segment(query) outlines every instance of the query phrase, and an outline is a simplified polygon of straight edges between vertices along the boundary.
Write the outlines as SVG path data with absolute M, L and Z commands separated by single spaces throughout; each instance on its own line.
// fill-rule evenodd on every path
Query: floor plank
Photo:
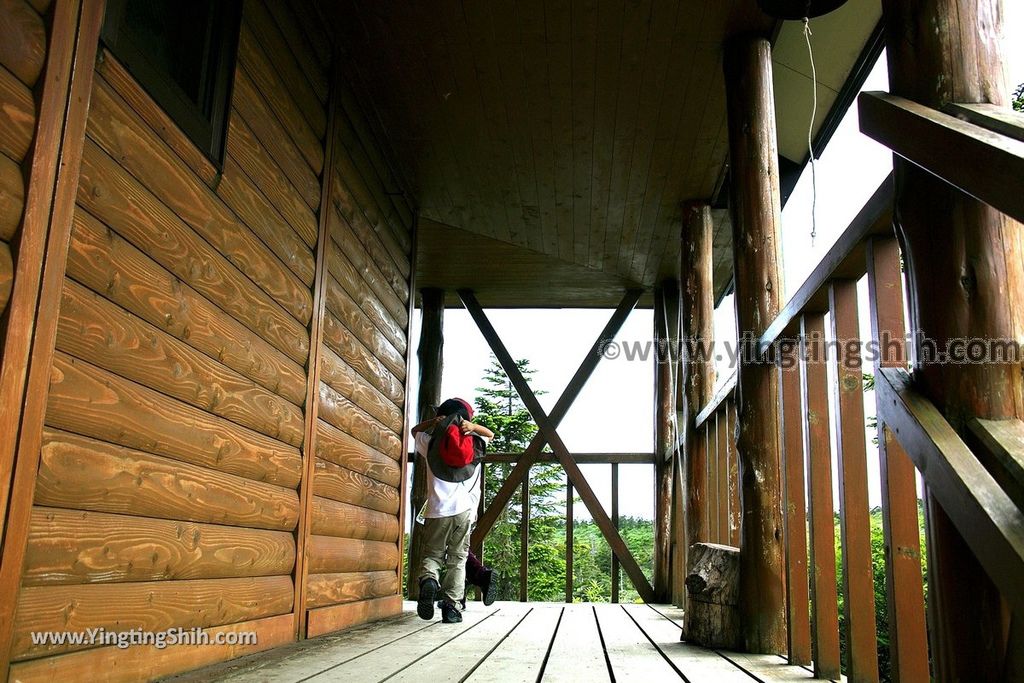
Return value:
M 563 607 L 543 605 L 532 610 L 507 638 L 496 648 L 466 680 L 470 683 L 483 683 L 499 680 L 508 683 L 534 683 L 537 679 L 563 612 Z
M 583 680 L 594 683 L 598 681 L 611 681 L 608 670 L 597 627 L 593 606 L 588 604 L 567 605 L 556 634 L 542 680 L 543 682 L 578 681 Z
M 681 678 L 679 674 L 660 653 L 621 605 L 608 605 L 597 609 L 596 613 L 608 658 L 616 681 L 660 681 L 677 680 Z
M 783 657 L 772 655 L 751 654 L 723 651 L 719 653 L 736 664 L 751 675 L 767 683 L 793 683 L 799 681 L 815 680 L 812 672 L 802 667 L 789 665 Z
M 716 653 L 680 641 L 680 627 L 673 621 L 646 605 L 631 605 L 626 607 L 628 613 L 681 673 L 690 681 L 731 681 L 747 683 L 751 680 L 750 676 Z

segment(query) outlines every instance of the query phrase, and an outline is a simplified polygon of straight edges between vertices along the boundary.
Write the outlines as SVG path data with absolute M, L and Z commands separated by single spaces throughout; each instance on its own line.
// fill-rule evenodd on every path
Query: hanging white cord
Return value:
M 817 90 L 816 71 L 810 39 L 812 34 L 809 25 L 809 19 L 805 17 L 803 21 L 803 30 L 811 68 L 812 84 L 812 108 L 807 137 L 808 149 L 810 159 L 812 184 L 811 239 L 812 249 L 816 235 L 816 203 L 817 199 L 816 176 L 816 161 L 813 148 L 812 136 L 817 110 Z

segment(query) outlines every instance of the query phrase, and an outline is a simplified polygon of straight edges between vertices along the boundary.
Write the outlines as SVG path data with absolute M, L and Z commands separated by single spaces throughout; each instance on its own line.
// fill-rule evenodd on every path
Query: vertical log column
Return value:
M 712 270 L 712 218 L 708 203 L 691 203 L 684 206 L 681 239 L 681 271 L 683 279 L 682 306 L 683 361 L 682 368 L 684 395 L 683 424 L 685 451 L 685 463 L 682 469 L 685 494 L 685 535 L 683 559 L 679 570 L 684 578 L 688 568 L 688 549 L 697 543 L 711 540 L 703 536 L 703 520 L 707 512 L 708 478 L 707 474 L 706 451 L 699 442 L 704 437 L 694 429 L 694 421 L 700 410 L 708 403 L 715 380 L 715 370 L 711 346 L 714 308 Z
M 419 375 L 419 387 L 417 399 L 420 421 L 433 416 L 434 409 L 441 401 L 440 397 L 443 368 L 443 321 L 445 306 L 445 294 L 443 290 L 434 288 L 424 288 L 421 292 L 421 331 L 418 349 Z M 418 599 L 418 585 L 415 579 L 422 557 L 421 525 L 414 522 L 427 497 L 425 467 L 418 457 L 415 462 L 411 498 L 411 516 L 413 520 L 409 548 L 407 591 L 410 599 Z
M 742 514 L 740 592 L 742 626 L 746 648 L 751 652 L 782 653 L 786 651 L 785 586 L 783 571 L 783 525 L 778 406 L 778 376 L 771 365 L 759 362 L 754 341 L 778 314 L 782 300 L 780 264 L 780 208 L 778 162 L 770 44 L 763 38 L 741 36 L 728 41 L 724 59 L 726 82 L 732 188 L 731 192 L 737 331 L 744 348 L 738 377 L 737 412 Z
M 1022 226 L 898 157 L 894 159 L 897 227 L 908 268 L 911 311 L 915 330 L 940 345 L 953 338 L 1017 339 L 1021 338 L 1024 289 L 1021 256 Z M 1003 74 L 1000 0 L 884 0 L 883 5 L 891 92 L 936 109 L 950 102 L 1007 104 L 1010 90 Z M 941 507 L 931 497 L 927 498 L 929 595 L 934 678 L 941 680 L 1002 680 L 1013 676 L 1005 667 L 1008 653 L 1019 647 L 1012 642 L 1016 630 L 999 594 Z M 954 428 L 963 433 L 969 417 L 993 418 L 1022 418 L 1022 382 L 1019 364 L 923 364 L 919 348 L 915 376 L 923 392 L 941 409 Z
M 660 604 L 671 601 L 672 502 L 673 474 L 677 442 L 675 406 L 675 380 L 678 369 L 676 352 L 679 336 L 679 289 L 676 280 L 665 281 L 655 292 L 654 327 L 654 340 L 657 345 L 655 371 L 655 497 L 654 590 L 656 599 Z

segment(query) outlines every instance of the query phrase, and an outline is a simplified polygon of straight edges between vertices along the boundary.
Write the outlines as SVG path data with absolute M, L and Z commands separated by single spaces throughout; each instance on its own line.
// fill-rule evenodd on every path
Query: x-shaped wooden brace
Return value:
M 531 465 L 537 461 L 545 443 L 550 444 L 558 460 L 640 596 L 646 602 L 654 602 L 654 591 L 566 447 L 555 430 L 602 356 L 603 344 L 614 337 L 642 294 L 639 290 L 629 290 L 554 407 L 551 416 L 547 415 L 491 324 L 471 290 L 461 289 L 458 294 L 533 418 L 539 430 L 499 491 L 489 508 L 478 522 L 473 538 L 473 543 L 479 543 L 487 534 L 528 472 Z

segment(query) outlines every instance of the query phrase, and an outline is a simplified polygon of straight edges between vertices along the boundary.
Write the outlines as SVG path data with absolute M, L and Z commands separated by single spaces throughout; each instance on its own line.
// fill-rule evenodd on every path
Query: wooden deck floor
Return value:
M 787 665 L 783 658 L 712 651 L 679 642 L 681 610 L 673 607 L 638 605 L 526 603 L 503 602 L 486 607 L 479 603 L 471 604 L 460 625 L 421 621 L 415 614 L 415 603 L 405 603 L 405 614 L 390 620 L 365 625 L 338 634 L 312 639 L 176 677 L 173 681 L 242 681 L 246 682 L 361 681 L 510 681 L 668 681 L 675 680 L 749 683 L 752 679 L 769 682 L 814 680 L 806 668 Z

